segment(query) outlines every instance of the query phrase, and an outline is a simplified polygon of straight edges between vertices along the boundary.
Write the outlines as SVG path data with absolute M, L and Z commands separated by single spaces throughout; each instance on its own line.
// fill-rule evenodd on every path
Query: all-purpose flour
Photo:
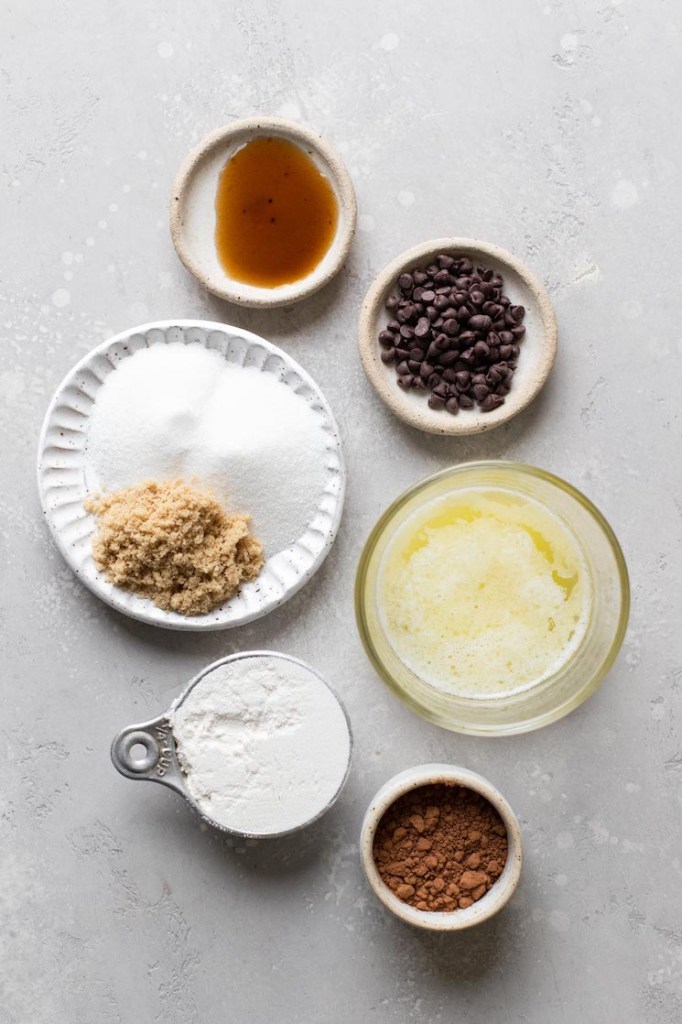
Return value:
M 350 754 L 350 736 L 346 717 L 336 697 L 310 669 L 274 654 L 241 658 L 217 667 L 194 686 L 185 699 L 170 714 L 179 758 L 192 797 L 208 817 L 225 827 L 256 835 L 275 834 L 299 827 L 322 812 L 339 791 L 345 777 Z
M 327 440 L 319 418 L 309 405 L 272 374 L 228 363 L 220 354 L 199 344 L 157 344 L 122 361 L 99 390 L 91 413 L 88 440 L 88 459 L 96 488 L 114 491 L 151 479 L 159 481 L 181 478 L 211 492 L 229 513 L 250 513 L 252 531 L 263 544 L 267 558 L 295 543 L 314 515 L 324 492 Z

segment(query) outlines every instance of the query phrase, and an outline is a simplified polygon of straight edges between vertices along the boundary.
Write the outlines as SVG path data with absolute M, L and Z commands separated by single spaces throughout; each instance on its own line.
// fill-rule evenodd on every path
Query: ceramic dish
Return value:
M 171 236 L 178 255 L 188 270 L 210 291 L 221 298 L 241 305 L 255 307 L 281 307 L 295 303 L 322 288 L 340 269 L 348 254 L 356 226 L 356 201 L 352 181 L 341 159 L 328 144 L 310 129 L 284 119 L 263 117 L 235 121 L 217 130 L 203 140 L 185 159 L 174 182 L 170 206 Z M 276 137 L 286 139 L 304 150 L 330 182 L 336 196 L 339 212 L 337 231 L 328 251 L 312 272 L 298 281 L 275 287 L 257 287 L 230 278 L 219 262 L 215 244 L 215 199 L 220 175 L 227 161 L 237 150 L 256 137 Z
M 523 853 L 521 833 L 518 821 L 511 807 L 496 787 L 481 776 L 467 769 L 445 764 L 426 764 L 408 769 L 390 779 L 374 796 L 365 815 L 361 829 L 360 850 L 363 867 L 370 886 L 386 908 L 402 920 L 416 927 L 439 932 L 464 930 L 489 919 L 506 905 L 517 887 L 522 869 Z M 373 848 L 375 834 L 384 814 L 398 798 L 413 790 L 426 785 L 444 783 L 456 784 L 481 794 L 496 808 L 507 830 L 508 852 L 506 864 L 499 878 L 484 896 L 468 908 L 445 912 L 420 910 L 400 900 L 383 881 L 374 861 Z
M 303 661 L 278 652 L 266 651 L 249 651 L 225 657 L 209 665 L 193 678 L 168 711 L 151 721 L 130 725 L 119 732 L 112 742 L 111 751 L 112 763 L 121 774 L 132 780 L 157 782 L 180 794 L 203 820 L 223 833 L 251 838 L 278 838 L 306 827 L 321 817 L 333 806 L 347 781 L 352 753 L 352 735 L 347 711 L 331 686 L 313 669 Z M 171 713 L 181 705 L 195 686 L 206 676 L 220 666 L 236 661 L 262 657 L 272 657 L 296 663 L 312 674 L 333 694 L 342 710 L 348 726 L 349 748 L 346 771 L 333 797 L 319 813 L 307 821 L 285 832 L 249 833 L 226 827 L 205 814 L 189 792 L 186 778 L 179 763 L 170 719 Z
M 517 257 L 492 244 L 472 239 L 444 238 L 425 242 L 402 253 L 381 272 L 371 286 L 362 305 L 359 324 L 359 342 L 360 356 L 366 375 L 379 396 L 397 417 L 412 426 L 430 433 L 446 435 L 467 435 L 489 430 L 506 422 L 523 410 L 537 395 L 546 381 L 554 361 L 557 347 L 557 322 L 548 293 L 539 280 Z M 489 413 L 482 413 L 479 409 L 461 410 L 454 416 L 443 410 L 435 411 L 429 408 L 425 391 L 404 391 L 398 387 L 395 366 L 387 366 L 381 361 L 378 335 L 391 317 L 385 307 L 386 299 L 395 288 L 399 275 L 417 266 L 427 266 L 438 253 L 467 256 L 475 263 L 500 272 L 504 279 L 504 291 L 514 304 L 524 305 L 526 312 L 524 322 L 526 329 L 511 390 L 502 406 Z
M 325 398 L 309 375 L 288 355 L 255 334 L 218 323 L 188 320 L 153 323 L 125 331 L 92 350 L 65 378 L 53 398 L 46 415 L 39 444 L 38 461 L 38 485 L 45 518 L 60 551 L 80 580 L 95 594 L 118 611 L 149 624 L 175 629 L 203 631 L 237 626 L 265 615 L 296 593 L 317 571 L 331 548 L 339 526 L 345 491 L 345 470 L 337 426 Z M 291 546 L 269 558 L 256 581 L 243 585 L 231 599 L 206 615 L 191 617 L 159 609 L 154 603 L 113 586 L 97 571 L 90 552 L 96 521 L 82 507 L 87 494 L 98 491 L 98 482 L 88 461 L 87 446 L 90 413 L 102 383 L 123 361 L 144 347 L 177 342 L 200 345 L 218 352 L 233 365 L 255 367 L 276 377 L 314 410 L 326 437 L 324 490 L 313 504 L 307 529 Z
M 629 612 L 629 586 L 627 569 L 618 541 L 603 516 L 582 493 L 558 477 L 532 466 L 500 461 L 466 463 L 437 473 L 407 490 L 382 515 L 370 535 L 361 556 L 356 579 L 355 601 L 358 630 L 368 657 L 383 682 L 412 710 L 441 726 L 459 732 L 483 735 L 507 735 L 532 730 L 556 721 L 581 704 L 598 688 L 615 659 L 624 638 Z M 409 517 L 436 499 L 466 488 L 499 488 L 536 501 L 563 523 L 578 544 L 591 584 L 590 614 L 581 640 L 559 669 L 528 688 L 488 697 L 464 697 L 427 683 L 403 663 L 394 650 L 383 627 L 378 582 L 382 558 L 396 532 Z

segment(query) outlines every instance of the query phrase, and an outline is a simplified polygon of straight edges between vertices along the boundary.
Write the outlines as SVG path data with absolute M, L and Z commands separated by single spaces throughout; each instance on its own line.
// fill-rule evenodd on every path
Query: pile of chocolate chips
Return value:
M 431 391 L 427 404 L 434 410 L 446 409 L 450 414 L 479 405 L 481 412 L 490 412 L 502 405 L 509 392 L 519 353 L 519 345 L 525 333 L 523 305 L 513 305 L 503 291 L 503 277 L 497 272 L 474 264 L 467 258 L 440 254 L 426 269 L 417 267 L 399 276 L 398 291 L 387 298 L 386 306 L 393 316 L 379 335 L 382 362 L 395 366 L 400 388 Z

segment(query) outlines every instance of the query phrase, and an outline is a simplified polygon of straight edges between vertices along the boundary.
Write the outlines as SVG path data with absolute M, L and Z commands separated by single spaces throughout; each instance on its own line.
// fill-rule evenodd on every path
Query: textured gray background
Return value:
M 390 0 L 151 3 L 28 0 L 4 5 L 1 36 L 2 333 L 0 379 L 3 693 L 0 876 L 1 1024 L 120 1022 L 393 1022 L 670 1023 L 682 1020 L 680 638 L 680 353 L 682 17 L 678 1 L 463 0 L 438 5 Z M 34 449 L 48 398 L 70 366 L 97 342 L 135 323 L 175 316 L 212 318 L 246 326 L 284 347 L 318 379 L 340 421 L 350 470 L 348 501 L 339 539 L 323 571 L 286 607 L 242 630 L 209 636 L 177 636 L 128 622 L 90 597 L 63 564 L 42 525 L 34 482 Z M 379 513 L 406 485 L 455 460 L 489 456 L 525 459 L 566 476 L 603 508 L 622 540 L 632 574 L 634 605 L 630 633 L 616 667 L 598 694 L 566 720 L 539 733 L 494 742 L 451 735 L 415 718 L 386 692 L 365 663 L 352 620 L 352 583 L 360 546 Z M 326 673 L 348 702 L 357 742 L 354 772 L 343 798 L 323 825 L 298 838 L 266 846 L 227 842 L 200 827 L 174 794 L 124 781 L 109 765 L 108 745 L 118 727 L 164 710 L 190 675 L 219 655 L 261 645 L 300 655 Z M 502 430 L 468 442 L 429 438 L 399 426 L 369 391 L 356 355 L 356 320 L 361 296 L 375 273 L 405 246 L 444 234 L 478 236 L 501 244 L 526 258 L 551 289 L 562 333 L 556 372 L 536 406 Z M 314 125 L 339 147 L 356 182 L 360 225 L 349 265 L 321 295 L 287 312 L 248 312 L 220 303 L 201 291 L 178 263 L 169 240 L 166 203 L 173 174 L 188 148 L 224 120 L 256 112 L 280 114 Z M 356 847 L 360 819 L 375 788 L 401 768 L 434 758 L 478 769 L 501 786 L 522 820 L 528 854 L 521 887 L 506 913 L 474 932 L 453 938 L 416 934 L 382 912 L 363 882 Z

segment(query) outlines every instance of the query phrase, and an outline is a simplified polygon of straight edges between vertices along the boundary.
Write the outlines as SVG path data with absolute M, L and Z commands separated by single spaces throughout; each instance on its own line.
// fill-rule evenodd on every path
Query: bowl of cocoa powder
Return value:
M 385 907 L 408 924 L 434 931 L 463 930 L 487 920 L 505 906 L 519 883 L 523 857 L 520 827 L 515 814 L 501 793 L 488 780 L 466 769 L 446 764 L 428 764 L 411 768 L 393 777 L 377 792 L 366 813 L 361 830 L 360 846 L 363 866 L 370 885 Z

